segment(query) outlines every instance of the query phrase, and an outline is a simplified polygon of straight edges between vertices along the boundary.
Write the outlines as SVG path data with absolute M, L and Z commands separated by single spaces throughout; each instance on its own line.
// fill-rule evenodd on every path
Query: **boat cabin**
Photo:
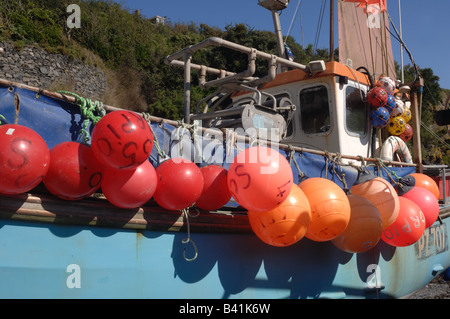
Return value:
M 314 61 L 306 66 L 217 38 L 211 38 L 166 58 L 169 64 L 185 67 L 185 122 L 199 121 L 203 127 L 223 129 L 241 129 L 240 132 L 259 138 L 307 148 L 357 156 L 372 157 L 376 156 L 376 145 L 369 119 L 366 95 L 370 87 L 370 79 L 368 75 L 337 62 Z M 209 45 L 218 45 L 238 50 L 249 55 L 249 70 L 239 73 L 230 72 L 192 63 L 192 53 Z M 217 91 L 201 101 L 191 114 L 189 91 L 191 68 L 200 71 L 200 85 L 206 88 L 216 87 Z M 256 57 L 266 59 L 269 64 L 269 73 L 261 78 L 253 78 Z M 219 75 L 217 79 L 206 81 L 207 73 Z M 278 72 L 282 67 L 289 68 L 284 72 Z M 179 57 L 184 57 L 185 61 L 178 61 Z
M 265 92 L 266 99 L 263 104 L 273 96 L 278 100 L 287 99 L 294 105 L 292 114 L 285 116 L 286 128 L 281 137 L 281 143 L 345 154 L 360 155 L 367 157 L 372 156 L 372 132 L 368 117 L 368 108 L 365 101 L 366 94 L 370 87 L 370 83 L 367 75 L 336 62 L 327 62 L 325 70 L 312 76 L 300 70 L 292 70 L 278 75 L 273 81 L 268 83 L 260 89 Z M 259 122 L 254 121 L 253 125 L 257 126 Z M 236 97 L 236 101 L 243 97 Z

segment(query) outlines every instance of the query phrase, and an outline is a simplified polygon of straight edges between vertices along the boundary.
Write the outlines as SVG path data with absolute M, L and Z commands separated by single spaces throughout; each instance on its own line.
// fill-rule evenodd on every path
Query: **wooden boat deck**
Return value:
M 212 233 L 252 233 L 246 211 L 240 208 L 226 208 L 216 211 L 206 211 L 194 207 L 190 209 L 187 220 L 184 211 L 169 211 L 159 207 L 152 199 L 145 205 L 135 209 L 122 209 L 111 204 L 100 194 L 95 194 L 88 198 L 74 202 L 66 201 L 49 194 L 37 194 L 27 193 L 27 194 L 0 196 L 0 218 L 5 219 L 71 225 L 107 227 L 111 228 L 145 230 L 172 231 L 185 231 Z M 450 205 L 444 203 L 440 208 L 440 219 L 450 217 Z

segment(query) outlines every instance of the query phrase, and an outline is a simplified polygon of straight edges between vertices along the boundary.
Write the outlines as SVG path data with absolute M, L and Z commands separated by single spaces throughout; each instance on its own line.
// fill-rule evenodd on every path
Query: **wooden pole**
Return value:
M 330 61 L 334 61 L 334 19 L 335 12 L 334 7 L 334 0 L 330 0 Z
M 417 165 L 417 169 L 418 173 L 423 173 L 422 155 L 421 148 L 421 135 L 420 137 L 421 120 L 418 102 L 418 98 L 417 87 L 413 87 L 414 92 L 411 95 L 411 109 L 412 119 L 413 139 L 414 157 L 414 161 Z

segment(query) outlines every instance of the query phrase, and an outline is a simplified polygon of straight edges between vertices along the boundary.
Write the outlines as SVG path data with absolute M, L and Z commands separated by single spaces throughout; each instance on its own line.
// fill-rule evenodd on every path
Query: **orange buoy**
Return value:
M 334 239 L 343 232 L 346 228 L 350 219 L 350 203 L 344 191 L 335 183 L 327 179 L 318 177 L 313 177 L 302 182 L 298 185 L 304 192 L 310 203 L 312 216 L 310 225 L 305 236 L 310 239 L 316 241 L 326 241 Z
M 425 218 L 419 206 L 410 200 L 401 196 L 400 195 L 399 200 L 400 207 L 398 216 L 394 223 L 382 231 L 381 239 L 388 244 L 395 247 L 402 247 L 409 246 L 417 242 L 422 235 L 425 229 Z
M 349 223 L 345 231 L 331 241 L 335 246 L 344 251 L 351 253 L 359 253 L 368 251 L 376 245 L 380 240 L 382 229 L 382 221 L 380 213 L 374 204 L 367 199 L 359 195 L 350 194 L 348 197 L 351 209 L 351 214 Z
M 418 173 L 414 173 L 407 175 L 413 177 L 415 181 L 414 186 L 416 186 L 424 188 L 428 190 L 433 193 L 437 200 L 439 200 L 440 193 L 439 188 L 435 181 L 430 177 L 424 174 Z
M 268 147 L 257 146 L 248 148 L 241 152 L 235 157 L 228 170 L 227 178 L 229 189 L 233 198 L 242 206 L 250 211 L 266 211 L 274 208 L 282 203 L 289 195 L 293 182 L 293 176 L 291 166 L 284 156 L 276 150 Z
M 271 210 L 260 212 L 249 211 L 248 213 L 250 224 L 255 234 L 264 242 L 272 246 L 283 247 L 291 245 L 302 239 L 305 235 L 311 220 L 311 210 L 308 199 L 302 190 L 297 185 L 293 184 L 289 195 L 285 201 L 280 205 Z
M 399 210 L 399 204 L 398 195 L 392 185 L 386 180 L 380 177 L 376 177 L 373 175 L 367 173 L 363 173 L 351 188 L 350 191 L 353 194 L 362 196 L 371 201 L 377 208 L 381 216 L 383 224 L 383 229 L 392 224 L 397 218 Z

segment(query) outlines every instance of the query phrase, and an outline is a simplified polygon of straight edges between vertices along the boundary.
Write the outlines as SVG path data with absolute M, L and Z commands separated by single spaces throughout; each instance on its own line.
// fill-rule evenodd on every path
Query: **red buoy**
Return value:
M 78 200 L 86 197 L 94 193 L 100 187 L 103 177 L 103 167 L 97 160 L 93 154 L 92 149 L 87 145 L 71 141 L 67 141 L 54 146 L 50 151 L 50 167 L 44 179 L 44 184 L 50 193 L 60 198 L 68 200 Z
M 47 145 L 41 136 L 33 130 L 25 126 L 14 124 L 5 124 L 0 126 L 0 193 L 7 194 L 19 194 L 29 191 L 38 185 L 44 178 L 48 171 L 50 160 L 50 153 Z
M 385 106 L 388 100 L 388 94 L 384 88 L 378 86 L 373 88 L 369 91 L 367 96 L 367 100 L 372 107 L 376 108 Z
M 92 133 L 92 140 L 91 144 L 95 155 L 100 162 L 106 166 L 118 169 L 130 169 L 135 168 L 147 160 L 152 151 L 153 143 L 153 135 L 148 124 L 142 117 L 135 113 L 130 111 L 114 111 L 105 115 L 95 126 Z
M 417 186 L 413 187 L 403 187 L 401 192 L 399 192 L 400 197 L 406 198 L 412 201 L 419 206 L 424 215 L 425 219 L 425 228 L 427 228 L 434 224 L 437 219 L 439 215 L 439 205 L 438 201 L 433 194 L 427 189 L 420 187 Z
M 216 210 L 222 207 L 229 202 L 231 198 L 231 194 L 228 187 L 227 178 L 227 170 L 221 166 L 217 165 L 208 165 L 199 169 L 202 173 L 204 182 L 204 187 L 200 198 L 196 201 L 195 205 L 200 208 L 206 210 Z
M 181 210 L 192 206 L 197 200 L 201 196 L 204 184 L 202 173 L 195 163 L 187 159 L 181 158 L 176 158 L 165 161 L 156 168 L 157 178 L 158 178 L 156 191 L 153 197 L 156 202 L 162 207 L 169 210 Z
M 157 184 L 157 177 L 155 169 L 149 161 L 144 161 L 143 163 L 134 169 L 120 170 L 112 168 L 105 168 L 104 177 L 102 184 L 102 189 L 103 193 L 109 202 L 118 207 L 129 209 L 140 207 L 149 201 L 154 194 Z

